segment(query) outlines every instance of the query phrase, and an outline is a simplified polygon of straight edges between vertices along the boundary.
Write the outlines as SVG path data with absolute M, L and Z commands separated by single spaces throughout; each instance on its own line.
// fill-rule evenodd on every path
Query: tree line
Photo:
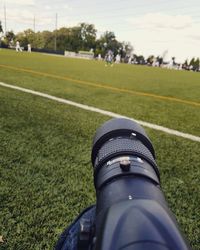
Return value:
M 20 41 L 20 45 L 25 48 L 27 47 L 27 44 L 31 44 L 32 48 L 39 49 L 62 51 L 71 51 L 75 52 L 82 51 L 93 51 L 96 56 L 100 53 L 103 57 L 107 50 L 111 49 L 115 55 L 119 52 L 123 58 L 126 54 L 131 54 L 133 50 L 133 46 L 128 42 L 122 42 L 118 41 L 113 31 L 107 31 L 98 38 L 97 37 L 97 31 L 94 25 L 85 23 L 80 23 L 79 25 L 72 27 L 63 27 L 59 29 L 52 31 L 41 31 L 35 32 L 30 29 L 20 32 L 16 34 L 12 31 L 7 31 L 2 42 L 3 47 L 15 46 L 17 40 Z M 0 26 L 0 32 L 3 31 L 1 24 Z

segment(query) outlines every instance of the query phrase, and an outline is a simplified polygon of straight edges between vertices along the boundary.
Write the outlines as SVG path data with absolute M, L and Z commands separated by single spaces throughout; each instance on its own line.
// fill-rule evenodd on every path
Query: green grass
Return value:
M 148 68 L 143 66 L 121 65 L 116 65 L 112 68 L 104 66 L 104 63 L 84 60 L 70 59 L 51 56 L 46 56 L 39 54 L 17 53 L 14 51 L 7 51 L 1 50 L 0 64 L 9 65 L 52 74 L 63 77 L 67 76 L 74 79 L 79 79 L 117 88 L 147 92 L 154 94 L 179 98 L 200 103 L 200 74 L 192 72 L 182 72 L 163 69 Z M 171 128 L 198 135 L 200 134 L 200 106 L 196 106 L 167 100 L 163 100 L 147 97 L 101 88 L 94 87 L 66 80 L 17 71 L 0 67 L 0 79 L 4 82 L 44 92 L 61 97 L 97 107 L 139 119 L 154 123 Z
M 178 97 L 184 99 L 200 101 L 200 84 L 199 86 L 200 75 L 192 72 L 186 72 L 174 71 L 163 69 L 129 65 L 116 65 L 112 68 L 104 67 L 104 63 L 96 62 L 88 60 L 80 60 L 61 57 L 45 56 L 41 54 L 35 53 L 30 54 L 26 53 L 17 53 L 14 51 L 1 50 L 0 64 L 3 64 L 16 66 L 24 68 L 29 68 L 38 71 L 47 72 L 61 76 L 67 76 L 78 79 L 94 82 L 100 82 L 106 85 L 111 85 L 141 91 L 145 91 L 157 94 Z
M 89 112 L 42 98 L 0 87 L 0 229 L 0 235 L 4 235 L 5 243 L 0 245 L 0 249 L 52 249 L 59 235 L 81 210 L 95 202 L 95 196 L 90 159 L 92 138 L 96 130 L 108 117 Z M 0 50 L 0 64 L 13 65 L 64 76 L 95 82 L 100 82 L 107 85 L 132 89 L 165 95 L 169 95 L 188 100 L 199 101 L 199 95 L 200 75 L 189 72 L 180 72 L 125 65 L 119 65 L 113 68 L 105 68 L 103 64 L 96 62 L 53 57 L 36 54 L 17 54 L 12 51 Z M 66 81 L 0 68 L 0 81 L 41 91 L 105 109 L 191 133 L 199 135 L 199 107 L 154 99 L 85 86 Z M 200 184 L 199 143 L 172 136 L 152 130 L 146 129 L 154 145 L 161 174 L 162 186 L 170 207 L 175 214 L 193 249 L 200 250 Z M 182 81 L 184 84 L 184 88 L 179 87 Z M 170 93 L 170 89 L 180 90 Z M 119 84 L 123 81 L 124 85 Z

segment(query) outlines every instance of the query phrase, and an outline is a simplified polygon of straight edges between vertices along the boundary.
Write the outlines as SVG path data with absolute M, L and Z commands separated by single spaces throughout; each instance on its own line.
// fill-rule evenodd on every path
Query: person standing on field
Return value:
M 115 59 L 115 63 L 119 64 L 121 60 L 121 58 L 119 54 L 117 54 Z
M 28 44 L 28 52 L 31 53 L 31 44 Z
M 106 66 L 110 65 L 112 68 L 113 64 L 112 61 L 113 63 L 113 58 L 114 56 L 112 51 L 110 50 L 109 50 L 106 55 L 105 58 L 106 63 L 105 66 Z
M 22 52 L 22 49 L 21 49 L 19 41 L 17 41 L 16 44 L 16 51 L 19 52 L 19 51 Z

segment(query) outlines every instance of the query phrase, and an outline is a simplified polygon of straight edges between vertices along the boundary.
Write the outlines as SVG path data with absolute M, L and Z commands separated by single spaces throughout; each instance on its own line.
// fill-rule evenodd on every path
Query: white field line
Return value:
M 137 122 L 143 126 L 156 130 L 164 132 L 169 134 L 188 139 L 194 141 L 200 142 L 200 137 L 185 133 L 154 124 L 150 123 L 144 121 L 136 120 L 132 118 L 115 113 L 96 108 L 91 106 L 85 105 L 71 101 L 61 98 L 60 98 L 50 95 L 40 92 L 24 88 L 12 85 L 7 84 L 2 82 L 0 82 L 0 86 L 1 86 L 17 90 L 28 93 L 46 98 L 62 103 L 70 105 L 86 110 L 99 113 L 101 114 L 115 118 L 125 118 L 130 119 Z

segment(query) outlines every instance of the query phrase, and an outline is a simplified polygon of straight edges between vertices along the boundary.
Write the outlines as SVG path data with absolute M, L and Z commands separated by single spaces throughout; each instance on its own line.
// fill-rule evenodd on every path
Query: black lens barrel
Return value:
M 186 250 L 190 249 L 187 243 L 179 230 L 175 219 L 168 207 L 163 193 L 160 186 L 160 182 L 159 173 L 155 159 L 155 154 L 154 149 L 150 140 L 141 126 L 132 120 L 120 118 L 110 120 L 97 130 L 96 134 L 93 141 L 92 156 L 92 162 L 94 169 L 94 181 L 97 199 L 96 208 L 95 233 L 94 250 L 108 250 L 112 249 L 137 250 L 141 249 L 156 250 L 177 250 L 179 249 Z
M 132 120 L 121 118 L 114 118 L 103 124 L 103 126 L 98 129 L 96 133 L 93 141 L 92 156 L 91 156 L 94 169 L 94 180 L 96 188 L 97 186 L 97 176 L 101 168 L 110 160 L 117 157 L 124 156 L 135 156 L 139 157 L 149 163 L 153 168 L 157 176 L 160 180 L 159 173 L 155 159 L 155 152 L 152 144 L 150 140 L 146 134 L 144 130 L 139 124 Z

